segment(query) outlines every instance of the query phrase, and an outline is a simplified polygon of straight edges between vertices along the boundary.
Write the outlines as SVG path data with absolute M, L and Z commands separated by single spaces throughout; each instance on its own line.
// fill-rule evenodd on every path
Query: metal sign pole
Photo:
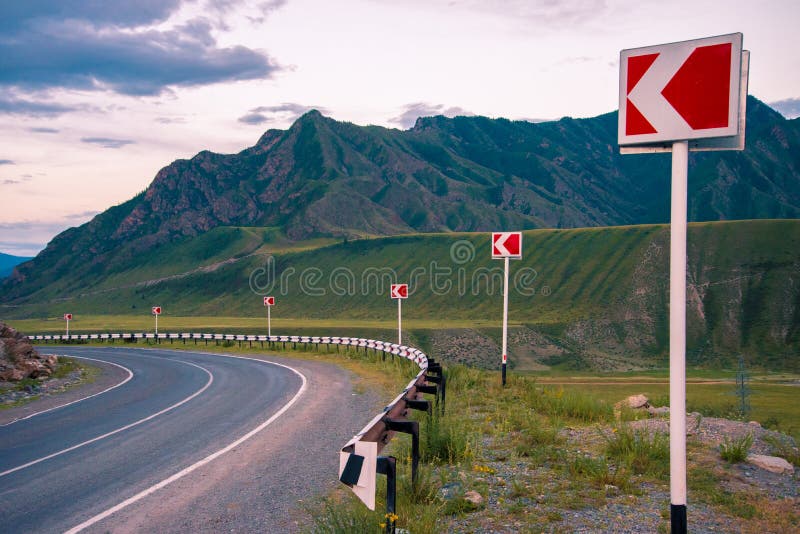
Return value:
M 504 273 L 503 296 L 503 314 L 502 337 L 502 386 L 506 385 L 507 352 L 508 311 L 509 276 L 510 261 L 508 255 L 504 259 Z
M 66 321 L 66 336 L 69 337 L 69 318 L 67 318 Z
M 268 329 L 268 336 L 271 336 L 271 306 L 268 305 L 267 308 Z
M 685 534 L 687 529 L 686 434 L 686 364 L 685 360 L 686 340 L 686 285 L 687 241 L 687 188 L 688 166 L 688 141 L 675 141 L 672 146 L 672 160 L 670 262 L 670 445 L 670 482 L 671 502 L 670 513 L 672 534 Z
M 398 304 L 398 345 L 402 345 L 402 302 L 403 298 L 397 298 Z
M 155 334 L 157 337 L 158 333 L 158 314 L 154 314 L 155 318 Z

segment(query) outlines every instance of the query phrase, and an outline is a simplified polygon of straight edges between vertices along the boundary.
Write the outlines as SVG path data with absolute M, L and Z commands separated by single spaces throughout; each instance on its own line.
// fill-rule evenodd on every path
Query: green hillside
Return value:
M 138 268 L 116 271 L 94 283 L 83 281 L 52 285 L 0 309 L 8 317 L 60 317 L 66 305 L 75 315 L 145 314 L 157 303 L 171 316 L 263 316 L 262 294 L 276 295 L 275 317 L 313 320 L 392 321 L 396 316 L 396 304 L 388 298 L 389 283 L 409 281 L 412 295 L 403 304 L 403 318 L 415 321 L 414 340 L 451 359 L 485 363 L 482 353 L 494 354 L 499 334 L 502 262 L 490 259 L 489 233 L 416 234 L 404 236 L 306 244 L 304 250 L 293 248 L 274 229 L 222 227 L 159 252 L 158 248 L 139 258 Z M 662 364 L 667 353 L 669 230 L 664 224 L 626 227 L 525 231 L 523 260 L 512 262 L 510 304 L 512 354 L 521 366 L 553 365 L 570 367 L 621 368 Z M 689 229 L 688 308 L 688 358 L 692 364 L 723 366 L 745 355 L 754 365 L 800 371 L 800 220 L 763 220 L 691 224 Z

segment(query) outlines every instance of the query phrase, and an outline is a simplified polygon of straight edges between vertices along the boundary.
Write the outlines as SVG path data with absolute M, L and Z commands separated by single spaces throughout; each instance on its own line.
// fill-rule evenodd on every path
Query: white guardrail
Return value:
M 412 481 L 416 483 L 416 473 L 419 460 L 419 422 L 407 419 L 409 409 L 431 411 L 430 402 L 422 398 L 422 393 L 435 394 L 437 404 L 444 410 L 445 392 L 445 378 L 441 365 L 430 359 L 420 349 L 372 339 L 328 336 L 277 336 L 236 334 L 187 333 L 100 333 L 102 334 L 38 335 L 27 336 L 29 340 L 37 342 L 80 341 L 112 341 L 120 339 L 129 342 L 141 340 L 172 340 L 216 341 L 279 343 L 297 343 L 331 345 L 369 349 L 405 358 L 417 364 L 421 370 L 399 395 L 357 433 L 340 451 L 339 479 L 351 489 L 371 510 L 375 509 L 376 474 L 387 474 L 387 532 L 394 532 L 395 503 L 396 499 L 395 458 L 378 456 L 396 432 L 409 433 L 412 437 Z

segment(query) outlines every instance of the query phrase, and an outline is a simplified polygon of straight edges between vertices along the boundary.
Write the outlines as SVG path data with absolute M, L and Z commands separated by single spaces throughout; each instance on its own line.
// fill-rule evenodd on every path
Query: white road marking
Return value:
M 246 434 L 230 444 L 154 485 L 68 530 L 64 534 L 75 534 L 87 528 L 165 487 L 207 464 L 248 440 L 268 426 L 289 409 L 306 391 L 307 381 L 304 375 L 292 367 L 274 362 L 232 355 L 219 355 L 224 357 L 251 360 L 286 368 L 298 375 L 302 381 L 302 385 L 296 394 L 277 412 L 264 422 Z M 206 355 L 208 353 L 200 353 Z
M 199 368 L 209 376 L 207 383 L 200 389 L 191 395 L 180 401 L 156 413 L 102 435 L 83 442 L 73 446 L 2 472 L 0 472 L 0 477 L 16 472 L 42 462 L 53 458 L 87 445 L 101 440 L 129 429 L 151 420 L 180 406 L 193 399 L 204 392 L 214 382 L 213 374 L 205 368 L 195 364 L 178 360 L 173 360 L 184 364 Z
M 87 396 L 71 402 L 67 403 L 45 410 L 40 411 L 14 420 L 8 423 L 0 425 L 0 427 L 4 426 L 8 426 L 18 422 L 74 404 L 103 394 L 123 385 L 133 378 L 133 372 L 129 369 L 121 365 L 103 360 L 91 358 L 83 356 L 69 356 L 76 358 L 99 362 L 106 363 L 120 368 L 127 372 L 128 376 L 124 380 L 117 384 L 97 393 Z

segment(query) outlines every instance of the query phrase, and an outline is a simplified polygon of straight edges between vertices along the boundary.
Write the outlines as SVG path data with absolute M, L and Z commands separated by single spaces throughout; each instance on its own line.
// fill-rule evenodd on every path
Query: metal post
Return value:
M 398 345 L 402 345 L 402 298 L 397 298 L 398 304 Z
M 506 385 L 507 352 L 507 341 L 508 319 L 509 267 L 509 258 L 507 255 L 504 259 L 504 273 L 503 296 L 503 314 L 502 337 L 502 386 Z
M 155 332 L 156 338 L 158 335 L 158 314 L 154 314 L 155 318 Z
M 409 433 L 412 437 L 412 487 L 416 489 L 417 472 L 420 458 L 419 439 L 419 421 L 413 421 L 390 419 L 384 419 L 387 430 L 404 433 Z
M 66 334 L 68 338 L 69 336 L 69 318 L 67 318 L 66 321 Z
M 271 336 L 271 306 L 267 306 L 268 329 L 268 336 Z
M 387 519 L 385 532 L 388 534 L 394 534 L 396 526 L 393 518 L 396 512 L 396 458 L 391 456 L 386 457 L 378 456 L 376 466 L 376 473 L 387 475 L 387 490 L 386 511 Z
M 686 381 L 685 372 L 686 326 L 687 200 L 688 154 L 688 141 L 673 142 L 672 152 L 671 230 L 670 241 L 670 420 L 670 482 L 671 502 L 670 513 L 672 534 L 685 534 L 687 529 L 686 434 Z

